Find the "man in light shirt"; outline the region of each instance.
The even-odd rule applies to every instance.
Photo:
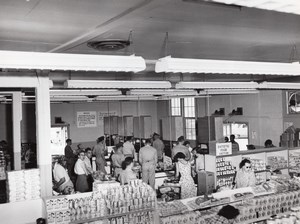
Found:
[[[154,189],[155,189],[155,170],[157,162],[157,150],[153,147],[151,145],[151,140],[149,139],[147,139],[145,143],[145,146],[140,149],[139,156],[139,163],[141,164],[142,168],[142,181],[148,184]]]
[[[177,153],[181,152],[185,154],[185,159],[186,161],[190,161],[191,157],[191,154],[189,150],[186,146],[183,145],[184,141],[184,138],[185,137],[181,136],[177,139],[178,143],[172,150],[172,159],[174,159],[174,157]]]
[[[127,156],[128,157],[134,158],[135,149],[133,144],[132,143],[132,136],[128,136],[126,139],[126,141],[123,145],[123,153],[126,159]]]
[[[87,178],[88,172],[85,161],[85,151],[83,150],[79,153],[78,158],[78,159],[75,164],[74,171],[77,175],[76,184],[76,191],[83,192],[87,192],[89,189]]]
[[[157,151],[158,161],[163,161],[164,151],[165,146],[163,142],[160,138],[159,134],[155,133],[153,135],[154,140],[153,142],[153,146]]]
[[[69,187],[73,189],[74,189],[74,186],[65,168],[59,163],[57,159],[55,159],[52,163],[53,174],[54,182],[54,186],[53,188],[58,190],[60,192],[64,192],[65,189]]]

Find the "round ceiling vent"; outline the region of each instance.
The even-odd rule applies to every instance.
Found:
[[[130,45],[130,41],[128,40],[103,40],[101,41],[92,41],[87,43],[87,46],[96,50],[103,51],[101,50],[112,51],[119,50],[124,48]]]

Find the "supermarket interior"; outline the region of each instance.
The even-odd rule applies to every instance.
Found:
[[[300,59],[298,54],[300,30],[300,4],[295,1],[259,1],[197,0],[109,0],[63,1],[24,0],[20,1],[0,1],[0,223],[11,224],[217,224],[300,224]]]

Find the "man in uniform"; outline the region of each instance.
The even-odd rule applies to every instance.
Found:
[[[174,159],[174,156],[179,152],[181,152],[185,154],[185,159],[186,161],[190,161],[191,157],[191,155],[189,149],[185,146],[183,145],[184,141],[184,137],[182,136],[181,136],[177,139],[178,143],[172,150],[172,159]]]
[[[96,165],[97,171],[99,170],[103,172],[104,174],[108,174],[107,173],[105,169],[106,164],[107,165],[105,157],[106,151],[105,138],[103,135],[96,140],[97,144],[93,147],[93,155],[97,156],[96,157]]]
[[[145,146],[140,149],[139,156],[139,163],[141,164],[142,168],[142,181],[148,184],[154,189],[155,189],[155,170],[157,162],[157,150],[153,147],[151,145],[151,140],[149,139],[147,139],[145,143]]]
[[[164,152],[164,148],[165,146],[163,142],[160,138],[159,134],[155,133],[154,133],[153,137],[154,141],[153,142],[153,146],[157,151],[158,161],[163,161]]]

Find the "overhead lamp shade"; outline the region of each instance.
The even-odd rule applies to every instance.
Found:
[[[275,82],[263,82],[259,84],[258,89],[283,89],[281,90],[288,89],[300,89],[300,83],[291,83]]]
[[[94,90],[77,90],[65,89],[61,90],[60,89],[56,90],[50,90],[50,95],[53,96],[94,96],[103,95],[107,96],[114,95],[122,95],[122,92],[119,90],[108,89]]]
[[[105,89],[142,89],[166,89],[171,88],[171,83],[168,81],[119,81],[111,80],[113,81],[107,80],[66,80],[64,84],[66,88],[84,88]]]
[[[150,90],[132,89],[134,90],[130,90],[129,93],[131,95],[155,95],[172,96],[192,96],[197,95],[197,91],[193,90],[189,90],[171,89],[158,89]]]
[[[180,82],[176,84],[175,88],[178,89],[255,89],[258,87],[258,83],[254,82]]]
[[[282,75],[293,76],[300,75],[300,63],[284,63],[262,62],[240,61],[218,60],[193,59],[173,58],[169,56],[159,59],[156,63],[155,68],[155,72],[160,73],[160,72],[173,73],[188,73],[227,74],[242,74],[265,75]]]
[[[124,56],[102,55],[95,55],[73,54],[51,53],[28,52],[8,51],[0,51],[0,68],[13,69],[28,69],[51,70],[60,70],[83,71],[94,71],[117,72],[138,72],[143,70],[147,67],[145,61],[142,57],[134,56]]]

